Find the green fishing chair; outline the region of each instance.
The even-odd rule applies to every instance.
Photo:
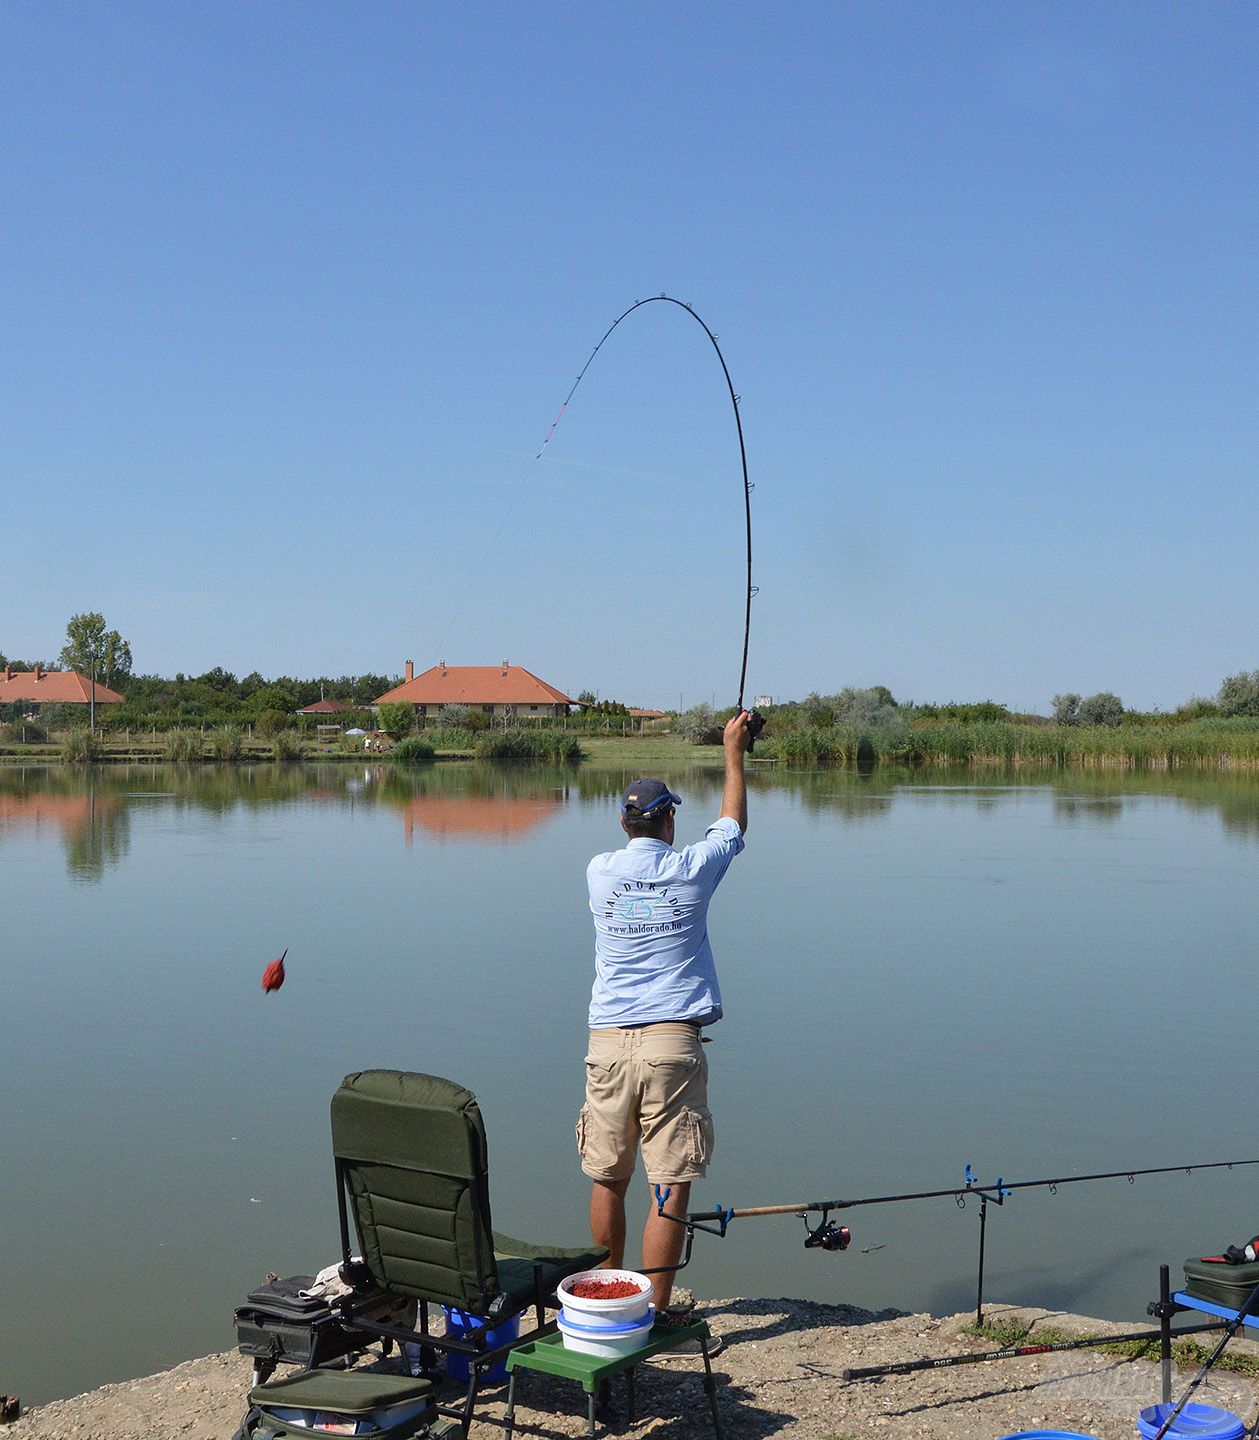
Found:
[[[412,1331],[356,1315],[353,1293],[336,1303],[342,1319],[379,1338],[419,1345],[423,1372],[434,1374],[440,1353],[459,1357],[468,1370],[468,1385],[458,1405],[435,1403],[437,1413],[455,1420],[466,1437],[478,1392],[490,1367],[501,1363],[511,1346],[555,1331],[545,1312],[559,1307],[554,1290],[565,1276],[598,1266],[608,1257],[605,1249],[535,1246],[492,1231],[485,1130],[474,1094],[438,1076],[377,1069],[347,1076],[332,1099],[331,1115],[344,1275],[354,1285],[385,1291],[417,1301],[417,1329]],[[430,1305],[461,1311],[459,1328],[437,1337],[430,1329]],[[533,1327],[516,1337],[493,1336],[529,1309],[533,1311]],[[351,1263],[351,1210],[363,1261]]]

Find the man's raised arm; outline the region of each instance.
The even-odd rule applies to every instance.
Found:
[[[746,781],[744,769],[744,757],[750,745],[751,735],[748,728],[749,712],[740,709],[726,724],[723,733],[723,742],[725,762],[725,775],[720,817],[733,819],[745,834],[748,826]]]

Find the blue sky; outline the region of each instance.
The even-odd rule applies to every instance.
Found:
[[[1257,13],[1245,4],[232,4],[23,3],[5,9],[1,111],[0,468],[8,559],[0,563],[0,651],[51,658],[72,612],[97,608],[131,640],[138,671],[336,673],[512,659],[560,685],[651,704],[733,699],[741,643],[742,528],[737,446],[719,367],[699,328],[672,306],[648,306],[620,329],[592,367],[542,463],[531,459],[590,347],[631,301],[663,290],[690,302],[718,334],[742,401],[752,477],[757,581],[749,691],[785,696],[879,682],[916,699],[990,698],[1042,711],[1055,691],[1114,689],[1131,705],[1169,707],[1259,663],[1256,460]]]

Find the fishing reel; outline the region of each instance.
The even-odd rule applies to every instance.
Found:
[[[805,1248],[819,1248],[828,1252],[839,1252],[847,1249],[852,1241],[849,1227],[833,1222],[824,1211],[816,1227],[809,1228],[807,1215],[805,1221],[806,1236]]]
[[[754,748],[755,742],[764,729],[766,722],[765,717],[758,711],[753,709],[749,714],[746,728],[749,736],[748,753],[751,753]]]

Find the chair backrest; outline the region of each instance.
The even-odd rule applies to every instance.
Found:
[[[440,1077],[390,1070],[373,1070],[348,1075],[333,1097],[331,1108],[333,1147],[339,1175],[347,1190],[364,1259],[377,1286],[392,1292],[483,1314],[499,1288],[492,1241],[485,1132],[476,1099],[470,1091]]]

